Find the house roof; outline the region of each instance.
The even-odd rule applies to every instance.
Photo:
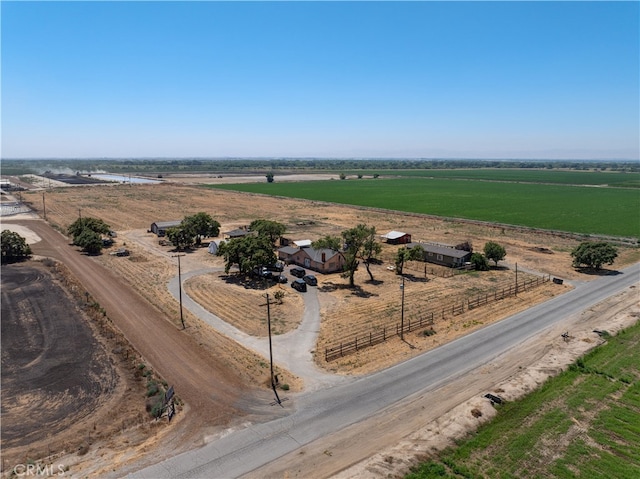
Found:
[[[237,237],[242,237],[247,235],[251,233],[247,230],[243,229],[235,229],[224,233],[224,235],[228,236],[232,238]]]
[[[381,235],[382,238],[391,239],[397,239],[402,237],[406,235],[407,233],[402,232],[393,230],[395,231],[391,231],[384,235]]]
[[[181,224],[182,220],[174,220],[172,221],[159,221],[152,223],[154,224],[159,228],[168,228],[177,226]]]
[[[301,249],[308,254],[308,256],[314,261],[318,263],[323,263],[322,256],[324,253],[325,257],[324,262],[328,261],[339,253],[331,249],[326,248],[322,249],[315,249],[310,247],[306,247]]]
[[[290,246],[284,246],[286,247],[278,248],[278,252],[291,255],[295,254],[300,251],[305,253],[312,261],[319,263],[323,263],[322,256],[324,252],[325,257],[324,262],[328,261],[332,258],[338,254],[338,253],[331,249],[326,248],[324,249],[315,249],[311,247],[298,248]]]
[[[299,251],[299,248],[298,248],[291,246],[286,246],[278,249],[278,251],[283,253],[292,255]]]
[[[459,250],[452,247],[444,246],[440,245],[436,245],[425,243],[411,243],[406,246],[410,248],[417,246],[419,246],[426,252],[430,252],[435,254],[439,254],[455,258],[463,258],[471,253],[465,250]]]

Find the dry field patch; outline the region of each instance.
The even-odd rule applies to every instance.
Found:
[[[191,298],[226,322],[246,333],[255,336],[264,336],[268,335],[267,326],[267,302],[265,294],[269,294],[270,298],[269,305],[271,324],[273,334],[283,334],[294,329],[300,324],[304,310],[304,303],[299,294],[292,291],[288,284],[276,284],[269,288],[265,288],[255,282],[245,281],[236,274],[210,273],[191,278],[185,282],[185,291]],[[282,292],[285,296],[280,302],[274,299],[275,292]]]

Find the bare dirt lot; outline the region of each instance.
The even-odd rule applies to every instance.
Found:
[[[89,317],[84,299],[68,291],[77,287],[62,265],[49,261],[31,262],[2,266],[2,432],[3,466],[54,456],[65,451],[78,451],[79,456],[85,454],[93,442],[111,436],[118,430],[139,426],[148,420],[143,401],[145,387],[134,373],[137,356],[131,351],[122,347],[126,342],[98,316]],[[113,416],[117,410],[117,421]]]
[[[458,315],[439,315],[433,326],[437,334],[427,337],[418,331],[407,338],[413,349],[396,339],[330,363],[323,360],[324,347],[356,333],[395,324],[399,320],[400,294],[398,277],[389,268],[395,247],[384,245],[382,263],[373,269],[376,281],[370,283],[363,267],[356,274],[356,290],[345,288],[346,281],[337,275],[320,276],[318,286],[322,323],[316,357],[319,366],[337,374],[361,374],[386,367],[559,294],[571,287],[571,281],[588,281],[594,277],[576,272],[571,266],[570,250],[580,241],[566,236],[533,234],[524,229],[497,228],[417,215],[378,211],[328,204],[204,189],[190,185],[175,183],[158,185],[118,185],[65,188],[55,188],[44,193],[47,221],[62,232],[80,215],[101,218],[118,233],[114,247],[125,247],[131,251],[131,257],[117,257],[104,254],[90,260],[116,274],[118,279],[150,303],[159,314],[155,321],[165,321],[179,329],[179,305],[167,289],[167,282],[177,274],[176,252],[160,243],[148,230],[152,222],[174,220],[202,211],[209,213],[222,224],[222,232],[250,224],[255,219],[270,219],[286,224],[288,238],[313,240],[329,234],[335,235],[359,223],[375,226],[380,234],[393,230],[410,232],[415,240],[455,244],[468,240],[479,250],[489,239],[502,244],[508,252],[503,267],[484,274],[475,273],[445,278],[433,272],[424,273],[422,265],[409,265],[404,307],[408,320],[428,311],[440,311],[464,297],[491,292],[514,282],[514,265],[518,264],[520,280],[542,274],[565,279],[565,285],[547,284],[491,305]],[[225,279],[222,274],[210,272],[186,282],[186,290],[210,311],[251,334],[264,335],[263,290],[247,290],[242,284]],[[268,373],[263,360],[217,332],[185,310],[186,333],[205,361],[223,364],[227,375],[233,370],[234,401],[241,401],[243,390],[240,384],[261,384],[266,391]],[[158,448],[175,453],[174,444],[151,439],[133,455],[115,447],[93,458],[97,462],[112,461],[114,467],[142,459],[141,465],[154,459],[146,454]],[[182,256],[183,272],[223,267],[222,260],[201,248]],[[281,333],[296,326],[302,306],[298,295],[287,294],[277,320]],[[196,434],[187,434],[178,425],[184,448],[200,443],[207,434],[217,434],[230,424],[218,415],[204,423],[204,428]],[[638,250],[621,248],[616,268],[639,260]],[[25,192],[22,196],[43,216],[43,192]],[[285,371],[279,371],[294,390],[301,390],[305,385]],[[149,362],[163,363],[164,358],[155,355]],[[99,467],[84,465],[85,471],[98,471]],[[167,367],[162,374],[169,375],[177,372]],[[156,333],[153,338],[162,343],[162,334]],[[205,394],[197,393],[198,401],[204,400]],[[200,414],[193,426],[205,419]]]

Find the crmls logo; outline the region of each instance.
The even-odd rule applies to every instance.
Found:
[[[53,464],[48,465],[34,464],[18,464],[12,468],[13,474],[18,477],[40,477],[63,476],[65,475],[65,467],[61,465],[54,466]]]

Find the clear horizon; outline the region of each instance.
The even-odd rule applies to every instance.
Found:
[[[640,161],[640,5],[636,2],[6,2],[0,5],[2,16],[2,159],[372,159],[526,161]]]

